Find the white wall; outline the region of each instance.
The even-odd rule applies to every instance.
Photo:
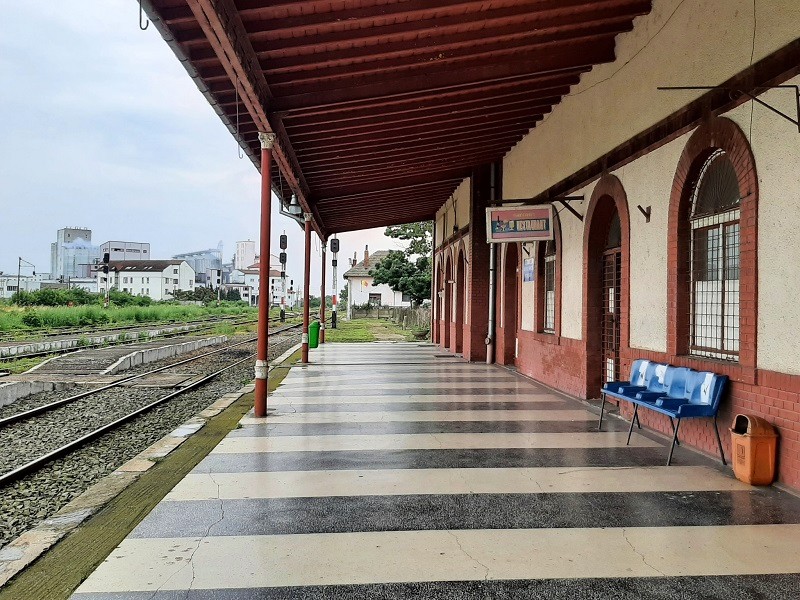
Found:
[[[758,296],[757,361],[760,368],[786,373],[800,374],[800,359],[798,355],[798,326],[800,322],[800,215],[800,200],[800,136],[795,126],[757,104],[753,109],[752,142],[759,182],[758,239]],[[775,90],[763,94],[762,99],[790,116],[796,110],[792,92],[787,90]],[[747,136],[750,130],[750,103],[732,112],[729,117],[737,122]],[[786,83],[800,85],[800,76]]]
[[[597,67],[582,77],[581,81],[544,120],[509,153],[504,162],[504,196],[509,197],[530,197],[572,174],[618,145],[676,111],[704,92],[700,91],[657,91],[658,86],[681,85],[715,86],[750,66],[754,37],[753,0],[654,0],[651,14],[635,19],[633,31],[617,36],[616,62]],[[756,4],[755,61],[789,43],[797,37],[797,25],[800,20],[800,3],[795,0],[758,0]]]
[[[4,275],[0,277],[0,298],[5,299],[10,299],[17,290],[17,275]],[[22,291],[27,291],[31,292],[39,290],[41,286],[41,282],[36,277],[20,275],[19,286]]]
[[[454,224],[459,230],[469,224],[471,208],[470,178],[466,178],[459,185],[453,194],[436,213],[436,238],[435,245],[438,247],[445,240],[451,237],[453,233]]]
[[[362,277],[348,277],[348,307],[355,305],[359,306],[369,302],[369,294],[381,294],[381,306],[406,307],[411,306],[411,301],[402,301],[402,293],[393,291],[388,284],[373,285],[373,277],[367,276]]]

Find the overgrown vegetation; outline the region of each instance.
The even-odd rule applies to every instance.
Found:
[[[200,301],[208,303],[217,301],[218,291],[207,287],[197,287],[193,290],[176,290],[174,293],[174,299],[184,301]],[[241,301],[241,295],[238,289],[230,289],[225,292],[220,294],[220,299],[226,301],[234,302]]]
[[[326,328],[326,342],[372,342],[376,339],[372,331],[372,325],[375,320],[365,319],[355,319],[353,320],[342,320],[337,323],[337,329],[330,329]]]
[[[390,321],[379,319],[366,319],[340,320],[337,324],[337,329],[325,328],[326,342],[371,342],[389,337],[402,337],[403,340],[411,341],[415,338],[410,330],[404,330],[394,323]]]
[[[218,307],[215,303],[208,306],[153,303],[148,306],[139,306],[135,305],[119,306],[112,303],[106,309],[100,304],[73,306],[41,306],[20,308],[11,306],[0,306],[0,331],[24,330],[38,328],[85,327],[112,324],[128,324],[162,322],[183,322],[221,315],[256,315],[256,309],[245,306],[240,303],[223,302]]]
[[[56,306],[87,305],[97,303],[99,296],[91,293],[81,288],[76,288],[72,289],[42,289],[34,291],[23,291],[17,292],[12,295],[11,302],[19,306]]]

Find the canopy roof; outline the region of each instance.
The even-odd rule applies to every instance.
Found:
[[[145,10],[257,167],[259,163],[258,131],[275,132],[278,137],[273,174],[274,191],[286,202],[294,192],[306,211],[313,212],[316,230],[323,234],[430,219],[473,167],[499,160],[550,111],[593,65],[614,61],[616,34],[631,30],[634,17],[650,12],[652,0],[271,0],[143,0]]]

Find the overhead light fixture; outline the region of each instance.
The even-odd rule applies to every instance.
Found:
[[[287,208],[287,212],[292,215],[301,215],[303,211],[299,203],[295,194],[293,194],[291,198],[290,202]]]

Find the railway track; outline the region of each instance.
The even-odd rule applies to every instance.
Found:
[[[227,393],[234,392],[253,379],[254,340],[251,348],[246,344],[198,360],[193,368],[199,384],[192,389],[173,390],[146,388],[148,377],[126,382],[119,380],[119,386],[28,418],[0,427],[0,472],[5,474],[0,487],[0,549],[19,535],[56,512],[95,483],[205,409],[215,400]],[[271,330],[270,360],[275,359],[300,340],[299,325]],[[27,404],[28,408],[62,399],[57,392],[45,392],[14,404]],[[20,411],[10,405],[0,409],[0,414],[11,417],[11,410]],[[178,361],[166,366],[185,372],[187,364],[177,365]],[[135,373],[157,370],[138,366]],[[155,378],[173,376],[162,371]],[[13,477],[7,476],[12,469],[18,471]],[[28,464],[27,473],[18,470]],[[108,426],[104,432],[97,431]]]
[[[253,359],[255,352],[246,352],[244,356],[238,356],[234,359],[227,361],[225,365],[212,371],[165,395],[160,395],[161,391],[136,394],[134,402],[137,406],[124,414],[87,431],[80,430],[80,425],[84,424],[84,418],[80,412],[65,420],[77,422],[79,431],[78,436],[55,448],[49,448],[34,458],[15,466],[0,476],[0,488],[36,471],[46,464],[71,452],[89,442],[114,430],[156,407],[199,388],[228,371]],[[131,396],[130,384],[161,372],[223,354],[229,354],[257,340],[253,337],[222,348],[200,354],[196,356],[123,378],[112,383],[10,415],[0,419],[0,440],[3,432],[13,426],[22,425],[41,416],[49,414],[80,401],[116,390],[124,388],[122,395]],[[291,325],[273,331],[271,335],[289,334],[296,331],[299,325]],[[89,407],[84,413],[97,417]],[[112,396],[112,402],[119,401],[118,394]],[[11,449],[5,443],[6,451]]]

